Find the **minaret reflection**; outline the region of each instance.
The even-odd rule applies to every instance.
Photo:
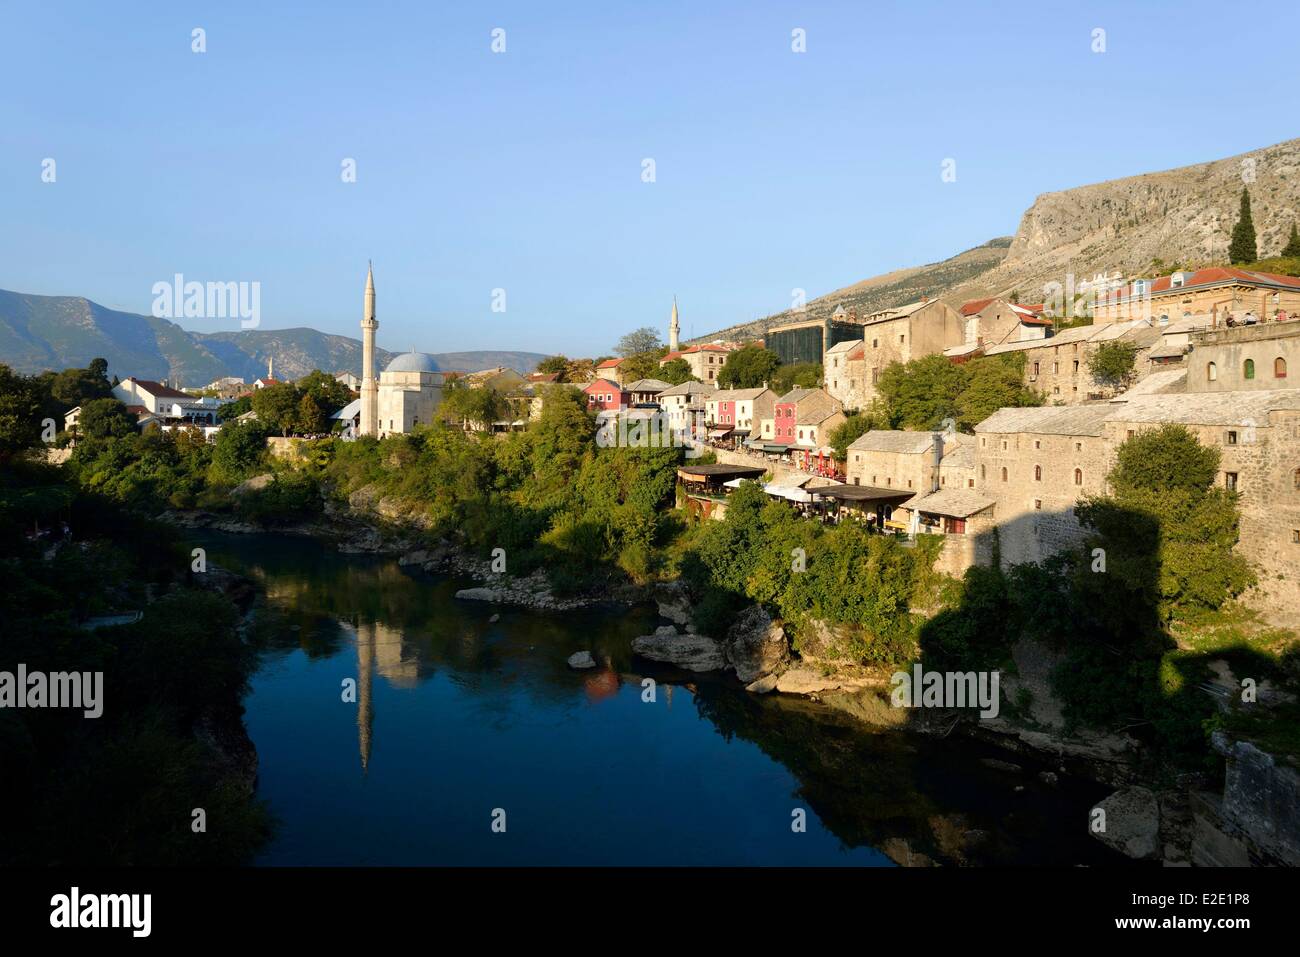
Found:
[[[403,630],[374,621],[362,621],[355,624],[358,667],[358,733],[362,770],[367,771],[371,756],[374,714],[373,709],[373,677],[376,672],[394,688],[413,688],[419,683],[420,663],[415,649],[411,647],[409,657]]]

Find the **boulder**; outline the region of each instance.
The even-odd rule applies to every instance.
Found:
[[[637,654],[650,660],[670,663],[687,670],[701,672],[722,669],[726,664],[720,644],[715,640],[699,635],[679,635],[656,634],[637,637],[632,641],[632,650]]]
[[[803,667],[796,667],[787,670],[778,676],[774,689],[782,693],[797,694],[811,694],[841,687],[841,682],[836,679],[827,677],[816,671]]]
[[[754,605],[740,614],[729,630],[723,649],[727,664],[733,668],[739,680],[748,685],[767,675],[783,670],[789,664],[789,647],[783,627],[760,606]]]
[[[454,597],[460,599],[484,601],[496,601],[500,599],[496,589],[484,587],[473,588],[461,589],[456,592]]]
[[[596,663],[592,655],[589,651],[581,651],[573,654],[567,660],[569,667],[576,669],[588,669],[596,667]]]
[[[766,694],[776,689],[778,678],[775,674],[768,674],[746,685],[745,690],[752,693],[761,694]]]
[[[265,473],[245,480],[231,490],[230,495],[233,498],[238,498],[250,492],[257,491],[264,489],[273,482],[274,478],[273,473]]]
[[[657,627],[654,633],[657,636],[674,636],[678,634],[677,628],[671,625]]]
[[[690,623],[692,615],[689,594],[684,582],[678,580],[661,584],[656,587],[654,595],[660,616],[665,618],[677,625],[686,625]]]
[[[1160,812],[1156,794],[1146,787],[1128,787],[1112,794],[1096,805],[1105,812],[1103,831],[1090,821],[1089,832],[1104,843],[1131,858],[1142,860],[1156,859],[1159,855]]]

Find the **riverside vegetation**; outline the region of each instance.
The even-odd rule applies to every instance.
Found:
[[[1274,721],[1226,712],[1200,689],[1214,660],[1227,659],[1236,673],[1294,688],[1298,664],[1293,634],[1261,631],[1242,618],[1233,600],[1251,584],[1252,572],[1232,551],[1236,526],[1235,497],[1212,485],[1218,454],[1175,425],[1134,437],[1121,448],[1108,496],[1086,501],[1078,512],[1090,536],[1085,548],[1036,565],[971,569],[958,581],[932,571],[939,535],[914,542],[870,533],[852,522],[830,528],[801,517],[751,483],[734,492],[725,521],[699,521],[672,507],[680,448],[597,448],[593,420],[576,391],[559,385],[547,390],[540,418],[525,431],[495,437],[435,424],[407,435],[344,442],[331,438],[305,442],[293,462],[268,457],[262,425],[229,422],[211,445],[185,433],[138,432],[106,399],[83,404],[82,433],[68,465],[35,496],[54,490],[113,515],[155,516],[172,508],[222,511],[265,528],[283,527],[355,511],[358,501],[396,503],[384,512],[429,546],[449,543],[482,556],[504,548],[512,577],[543,569],[556,593],[608,594],[613,585],[682,579],[691,592],[695,624],[702,633],[720,633],[748,605],[761,604],[785,622],[796,653],[816,648],[817,658],[883,674],[919,659],[929,670],[1015,669],[1013,649],[1022,640],[1039,641],[1061,655],[1051,683],[1064,708],[1068,731],[1090,729],[1135,735],[1156,767],[1205,769],[1216,762],[1206,737],[1219,726],[1286,744]],[[966,391],[957,389],[945,407],[923,406],[928,397],[903,390],[883,413],[891,423],[918,424],[961,404]],[[34,506],[27,499],[5,503],[15,534]],[[991,365],[965,374],[1010,384],[1014,370]],[[1023,698],[1004,709],[1031,721]],[[1095,570],[1096,548],[1106,553],[1106,571]],[[271,478],[252,487],[246,480],[269,473]],[[46,585],[60,577],[46,568]]]

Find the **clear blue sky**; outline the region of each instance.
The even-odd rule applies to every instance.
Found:
[[[0,289],[85,296],[112,307],[148,313],[153,283],[183,272],[187,279],[261,282],[263,329],[303,325],[357,337],[367,258],[376,262],[381,346],[430,352],[501,347],[583,355],[607,353],[620,333],[644,324],[664,328],[675,292],[687,335],[787,308],[794,286],[814,296],[886,270],[939,260],[1014,229],[1037,193],[1228,156],[1299,135],[1295,3],[1148,3],[504,3],[49,3],[8,3],[0,36]],[[207,53],[191,53],[191,28],[207,30]],[[791,53],[791,29],[806,29],[807,53]],[[343,158],[356,158],[358,182],[340,182]],[[41,183],[43,158],[57,160],[57,183]],[[192,329],[236,329],[237,321],[197,320]],[[490,31],[505,28],[507,52],[492,54]],[[1094,27],[1106,29],[1107,53],[1090,52]],[[492,289],[506,289],[506,313],[491,312]],[[655,159],[657,182],[641,182],[641,160]],[[940,163],[956,159],[957,182],[941,182]]]

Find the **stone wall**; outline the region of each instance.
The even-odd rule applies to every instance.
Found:
[[[1300,378],[1300,321],[1262,323],[1258,325],[1208,330],[1190,335],[1191,352],[1187,357],[1188,376],[1187,392],[1215,392],[1296,388]],[[1245,364],[1248,359],[1254,363],[1254,376],[1248,380],[1245,376]],[[1278,358],[1285,364],[1282,370],[1275,368]]]

